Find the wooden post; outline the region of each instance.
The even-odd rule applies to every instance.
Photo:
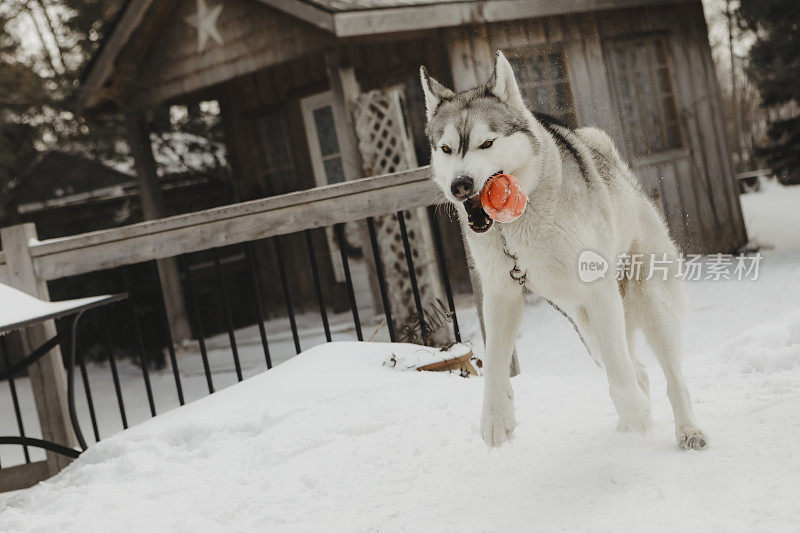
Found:
[[[326,51],[326,63],[334,99],[334,111],[346,178],[358,177],[414,168],[418,166],[408,131],[397,131],[403,124],[399,95],[389,92],[385,93],[396,105],[389,104],[389,111],[398,115],[393,123],[393,138],[399,142],[394,148],[396,154],[401,156],[401,160],[391,170],[375,163],[375,147],[366,139],[372,131],[372,121],[366,134],[363,121],[373,118],[371,113],[363,113],[363,98],[370,98],[374,93],[362,94],[352,65],[343,60],[338,49]],[[417,313],[412,298],[409,279],[405,274],[406,264],[405,258],[398,255],[402,253],[402,248],[396,244],[400,240],[399,223],[387,216],[377,218],[378,240],[381,255],[384,261],[387,284],[393,288],[389,296],[396,329],[412,322]],[[439,278],[428,213],[425,207],[406,212],[406,223],[408,234],[414,236],[411,245],[422,306],[429,314],[437,299],[444,301],[444,291]],[[454,340],[448,328],[439,328],[433,335],[425,336],[427,342],[442,345]],[[377,279],[370,268],[370,283],[372,287],[373,307],[379,307]],[[361,242],[367,242],[364,234]],[[396,270],[390,265],[399,265]]]
[[[133,156],[139,184],[139,193],[142,204],[143,213],[145,220],[151,220],[163,217],[165,213],[165,209],[163,197],[158,180],[157,167],[152,150],[152,146],[147,125],[144,117],[140,112],[130,111],[126,113],[126,123],[129,140],[129,145]]]
[[[68,412],[66,371],[61,356],[60,348],[56,346],[37,362],[31,365],[28,371],[43,438],[73,448],[77,445]],[[29,248],[29,243],[38,239],[35,223],[28,223],[0,229],[0,237],[6,262],[5,276],[7,284],[40,299],[49,301],[49,294],[46,282],[37,276]],[[25,352],[29,353],[57,334],[55,322],[51,320],[41,324],[26,328],[21,336]],[[47,451],[47,468],[50,475],[55,474],[72,461],[68,458]]]
[[[345,178],[349,180],[358,179],[364,177],[363,166],[353,119],[349,106],[360,94],[361,90],[352,65],[343,63],[338,49],[330,49],[325,52],[325,61],[334,102],[333,109],[338,138],[341,144],[340,148]]]
[[[361,89],[352,66],[348,63],[344,63],[339,49],[333,48],[325,51],[324,55],[326,68],[333,99],[333,109],[336,131],[340,146],[344,175],[346,180],[355,180],[365,177],[361,155],[359,148],[353,117],[350,106],[361,93]],[[371,309],[379,309],[381,304],[379,298],[379,284],[376,273],[372,269],[366,268],[371,297]],[[368,232],[365,224],[359,222],[357,231],[358,241],[362,243],[369,243]]]
[[[134,158],[139,184],[139,191],[145,220],[152,220],[164,217],[166,213],[163,197],[158,180],[157,169],[147,126],[141,112],[129,111],[125,115],[130,147]],[[157,264],[168,321],[173,341],[178,344],[192,337],[177,263],[174,258],[158,259]]]
[[[464,27],[445,31],[445,38],[451,65],[451,72],[455,91],[462,91],[474,87],[488,79],[493,70],[493,57],[486,32],[485,26],[480,26],[474,31],[470,31]],[[481,332],[485,342],[486,331],[484,322],[482,290],[479,275],[469,261],[469,271],[474,297],[478,311],[481,328]],[[515,349],[512,355],[512,360],[510,366],[510,376],[517,376],[520,372],[517,354]],[[463,240],[466,252],[471,254],[467,240]],[[468,231],[462,223],[462,233]]]

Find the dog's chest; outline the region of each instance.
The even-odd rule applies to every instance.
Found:
[[[513,223],[493,228],[494,238],[498,241],[492,252],[495,257],[492,263],[503,270],[523,288],[531,292],[547,297],[551,296],[562,291],[563,286],[572,279],[574,272],[573,266],[567,259],[573,255],[573,251],[564,246],[559,246],[556,240],[545,238],[528,228]]]

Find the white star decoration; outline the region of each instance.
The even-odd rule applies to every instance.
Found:
[[[223,7],[222,5],[218,5],[210,9],[204,0],[197,0],[197,13],[188,17],[185,20],[188,24],[196,28],[198,33],[198,53],[202,53],[206,48],[209,37],[213,39],[217,44],[222,45],[223,41],[216,24]]]

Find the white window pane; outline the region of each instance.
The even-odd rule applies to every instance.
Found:
[[[342,162],[340,157],[336,157],[324,161],[324,165],[326,177],[329,184],[344,182],[345,180]]]
[[[316,128],[321,151],[323,157],[338,153],[339,149],[338,141],[336,135],[334,118],[331,106],[326,106],[314,110],[313,115]]]

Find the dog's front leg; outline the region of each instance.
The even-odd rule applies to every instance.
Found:
[[[513,401],[513,391],[510,380],[510,365],[515,342],[520,326],[523,310],[523,300],[521,287],[504,272],[493,276],[488,276],[482,281],[483,295],[483,310],[485,327],[486,361],[484,372],[484,394],[481,427],[482,438],[490,447],[497,447],[509,440],[516,425]]]

